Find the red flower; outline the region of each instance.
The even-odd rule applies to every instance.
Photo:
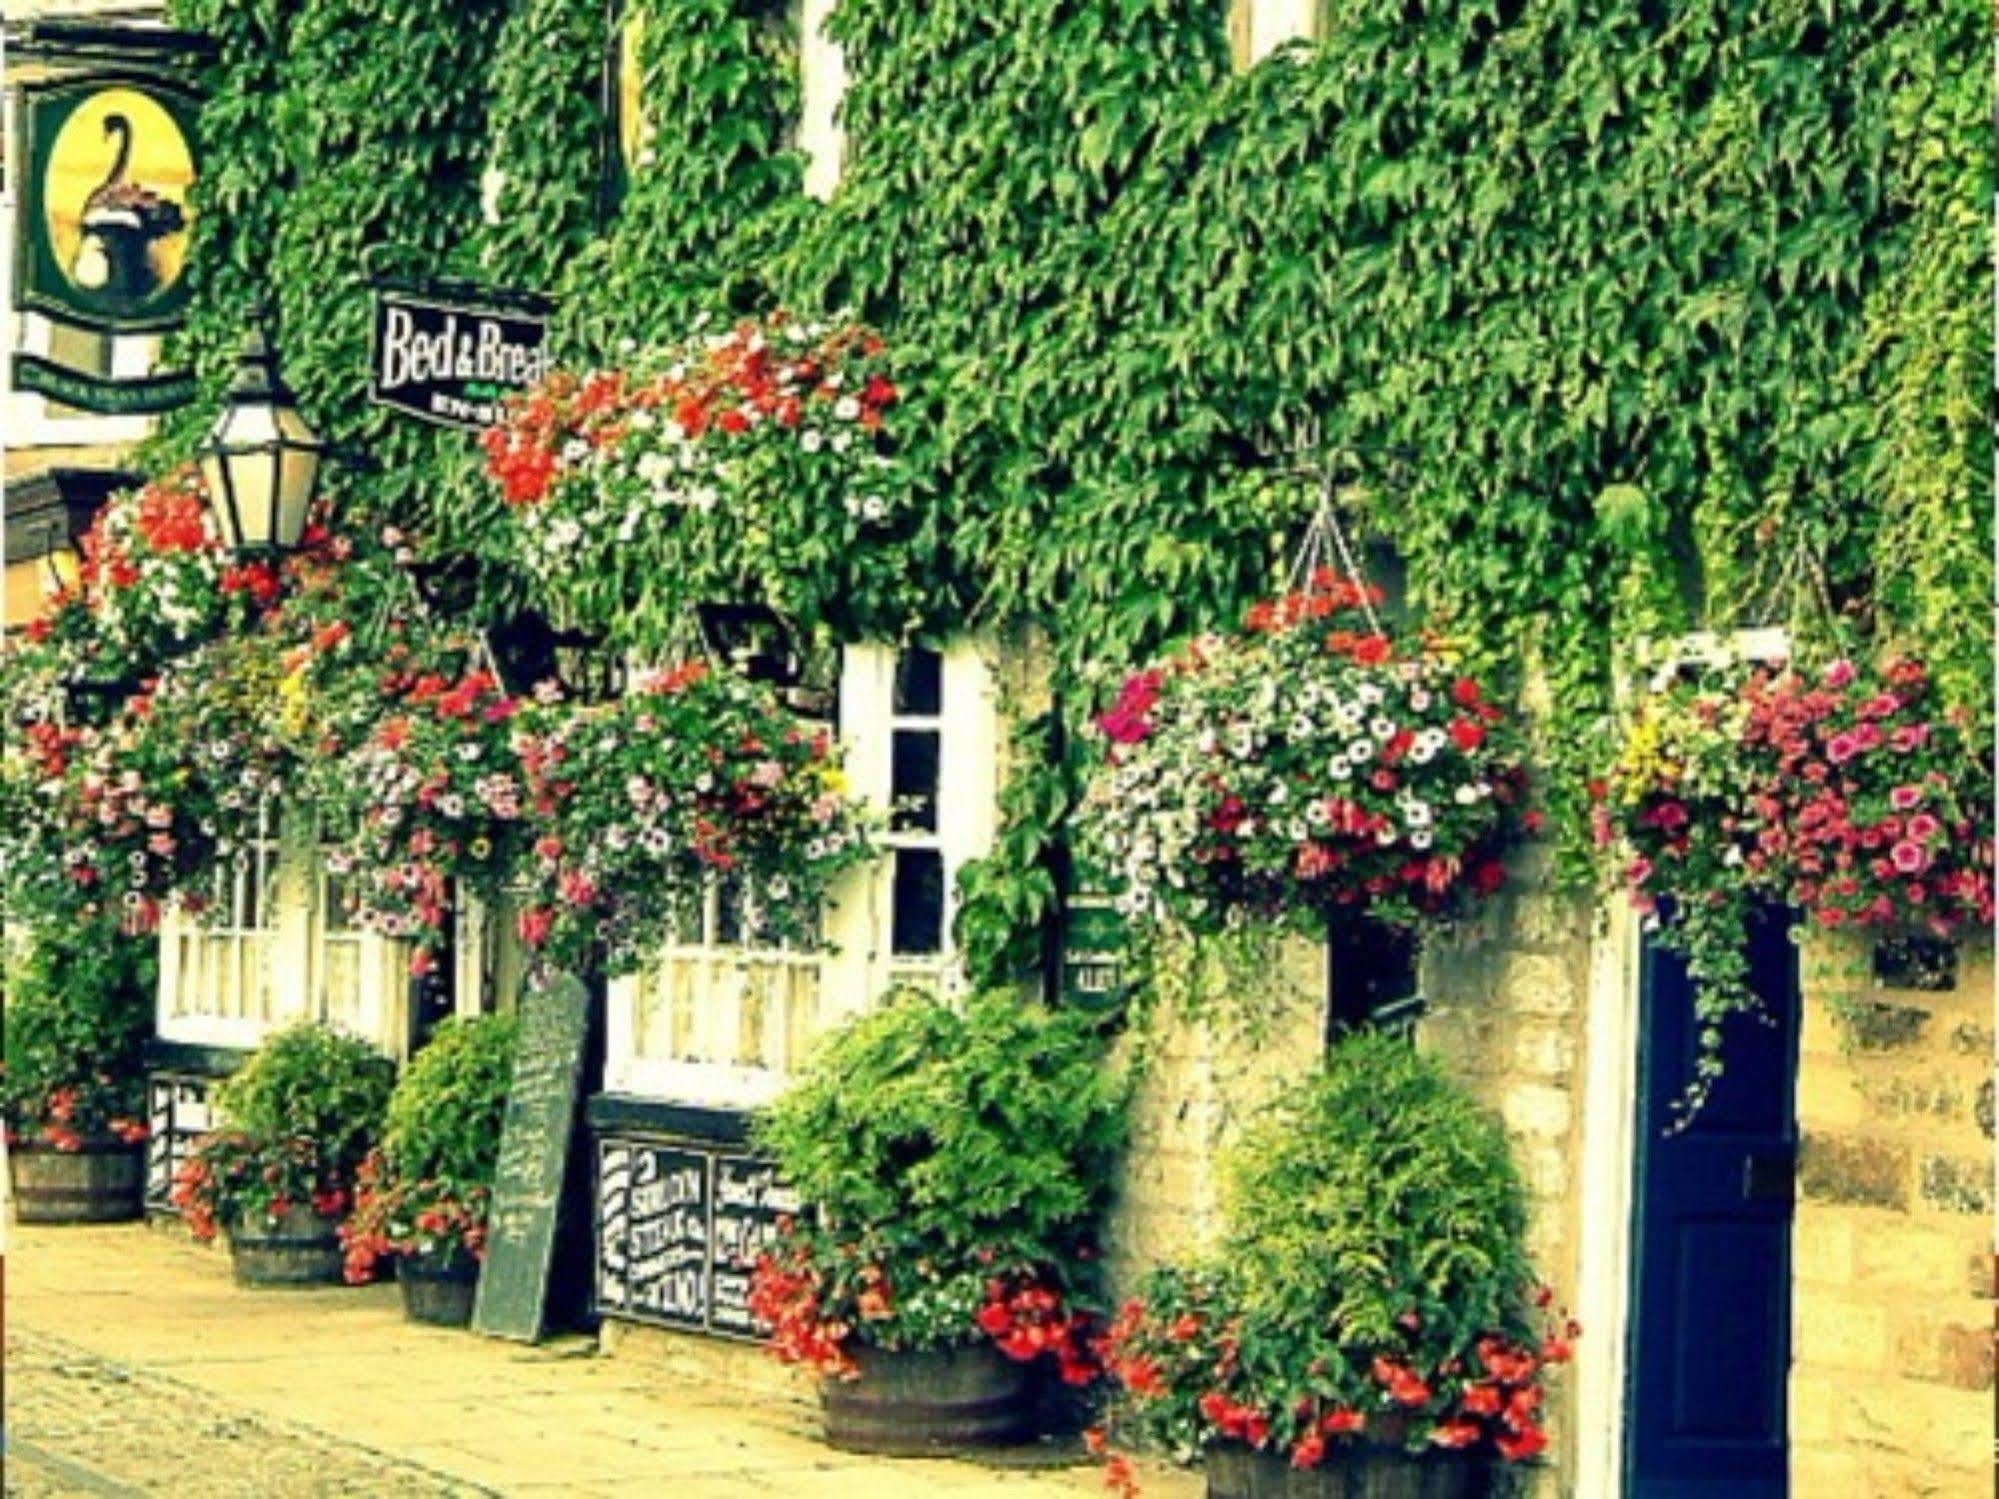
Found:
[[[1463,1449],[1476,1443],[1483,1435],[1483,1429],[1477,1422],[1462,1418],[1454,1418],[1437,1425],[1432,1431],[1431,1441],[1436,1445],[1451,1449]]]
[[[1545,1449],[1547,1445],[1547,1438],[1544,1430],[1538,1426],[1530,1424],[1516,1430],[1503,1430],[1495,1437],[1495,1443],[1502,1456],[1510,1461],[1518,1461],[1533,1457]]]
[[[1449,725],[1450,737],[1459,749],[1468,753],[1481,745],[1486,737],[1486,731],[1482,725],[1463,718],[1454,718]]]

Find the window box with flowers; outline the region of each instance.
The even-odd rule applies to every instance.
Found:
[[[1965,724],[1936,709],[1930,677],[1920,662],[1900,659],[1872,669],[1841,659],[1812,674],[1774,664],[1726,659],[1671,676],[1638,704],[1619,756],[1597,790],[1597,841],[1616,856],[1622,881],[1661,943],[1685,957],[1694,982],[1700,1054],[1682,1113],[1696,1111],[1721,1069],[1729,1019],[1758,1008],[1748,982],[1747,924],[1761,908],[1790,908],[1808,930],[1856,930],[1891,937],[1911,932],[1944,940],[1991,926],[1993,910],[1992,752],[1975,744]]]
[[[1540,1412],[1546,1366],[1566,1361],[1576,1327],[1547,1316],[1550,1294],[1534,1287],[1524,1247],[1526,1199],[1501,1126],[1404,1039],[1364,1029],[1337,1045],[1320,1074],[1296,1086],[1253,1123],[1232,1153],[1220,1240],[1203,1261],[1160,1268],[1119,1312],[1106,1338],[1106,1361],[1117,1387],[1110,1431],[1206,1466],[1210,1499],[1248,1499],[1248,1495],[1385,1496],[1420,1492],[1446,1499],[1490,1493],[1495,1463],[1532,1460],[1547,1445]],[[1111,1457],[1112,1486],[1134,1493],[1129,1459]]]
[[[1029,1366],[1042,1364],[1068,1385],[1087,1385],[1097,1374],[1093,1345],[1099,1221],[1124,1132],[1125,1085],[1086,1017],[1050,1011],[1008,990],[975,994],[960,1007],[917,991],[902,991],[832,1035],[801,1077],[759,1121],[754,1136],[805,1205],[756,1265],[750,1305],[770,1325],[775,1355],[821,1373],[828,1441],[853,1450],[909,1453],[1008,1442],[1029,1434],[1034,1420]]]

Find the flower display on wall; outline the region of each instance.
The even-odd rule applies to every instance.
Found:
[[[1789,905],[1819,929],[1917,930],[1945,938],[1991,924],[1993,913],[1992,757],[1972,743],[1962,722],[1938,711],[1925,666],[1905,659],[1871,670],[1841,658],[1814,677],[1784,667],[1736,663],[1681,677],[1642,700],[1615,764],[1596,790],[1598,844],[1620,850],[1620,876],[1639,908],[1652,916],[1661,940],[1687,958],[1704,1031],[1695,1102],[1720,1071],[1721,1025],[1728,1015],[1757,1007],[1749,987],[1744,924],[1759,905]]]
[[[414,941],[414,970],[427,971],[444,939],[460,883],[489,898],[502,891],[527,844],[527,794],[522,768],[514,756],[512,720],[520,707],[489,670],[474,667],[449,673],[406,665],[384,672],[376,713],[355,742],[328,759],[317,778],[330,867],[348,876],[359,923],[392,938]]]
[[[1531,826],[1515,729],[1478,680],[1459,671],[1431,643],[1401,643],[1372,625],[1357,585],[1321,570],[1305,589],[1253,607],[1241,635],[1200,637],[1171,659],[1130,676],[1098,724],[1108,749],[1088,795],[1086,814],[1106,865],[1124,882],[1119,905],[1129,915],[1209,928],[1241,916],[1319,922],[1347,911],[1407,923],[1446,914],[1504,884],[1504,849],[1523,826]]]
[[[267,561],[235,562],[223,546],[199,475],[185,468],[112,497],[99,511],[81,542],[77,584],[54,601],[48,615],[29,626],[29,637],[66,645],[77,675],[104,679],[147,674],[158,662],[227,628],[241,625],[277,599],[283,587],[278,567]]]
[[[599,951],[612,972],[626,971],[696,917],[712,886],[726,884],[746,930],[766,941],[816,942],[819,911],[835,877],[873,854],[869,826],[850,794],[828,727],[793,713],[766,687],[695,661],[650,676],[613,703],[589,709],[548,702],[522,715],[513,738],[534,816],[534,840],[520,875],[518,930],[529,946],[559,967],[582,967]]]
[[[912,538],[887,422],[900,397],[880,338],[854,323],[806,321],[779,313],[639,357],[631,370],[560,371],[511,407],[507,419],[486,434],[487,471],[510,505],[528,568],[563,602],[562,613],[628,641],[654,645],[694,602],[760,598],[788,616],[815,621],[867,619],[897,625],[935,603],[908,551]]]

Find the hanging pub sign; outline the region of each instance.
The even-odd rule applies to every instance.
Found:
[[[17,203],[16,303],[19,307],[92,329],[117,333],[158,332],[179,324],[190,296],[187,261],[195,211],[190,194],[197,175],[196,95],[168,78],[132,71],[66,76],[20,86],[25,171]]]
[[[440,425],[476,431],[498,422],[504,397],[538,384],[552,366],[546,335],[551,301],[535,294],[461,283],[433,282],[421,287],[377,285],[370,390],[374,403]]]

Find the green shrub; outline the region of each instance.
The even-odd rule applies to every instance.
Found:
[[[848,1340],[886,1348],[933,1348],[976,1342],[982,1330],[1018,1357],[1049,1351],[1076,1377],[1086,1358],[1074,1300],[1093,1285],[1097,1228],[1124,1133],[1125,1081],[1109,1067],[1089,1021],[999,990],[972,996],[961,1009],[908,990],[830,1037],[799,1080],[757,1124],[756,1138],[810,1209],[760,1275],[759,1312],[776,1325],[779,1352],[830,1369],[844,1367]]]
[[[1185,1454],[1222,1440],[1278,1451],[1302,1468],[1321,1462],[1330,1443],[1362,1432],[1411,1446],[1492,1447],[1510,1459],[1533,1456],[1546,1442],[1538,1423],[1540,1366],[1566,1358],[1568,1332],[1536,1333],[1533,1276],[1525,1250],[1526,1195],[1500,1124],[1404,1039],[1365,1031],[1339,1044],[1322,1072],[1281,1096],[1232,1150],[1221,1240],[1208,1261],[1158,1272],[1112,1328],[1110,1364],[1125,1389],[1127,1416],[1143,1434]]]
[[[157,941],[128,937],[96,927],[61,928],[52,924],[38,930],[5,965],[4,1061],[0,1061],[0,1105],[9,1134],[41,1139],[61,1149],[77,1149],[87,1137],[113,1133],[132,1140],[144,1138],[144,1080],[141,1049],[150,1028],[155,990]]]
[[[444,1265],[482,1258],[493,1179],[516,1052],[517,1026],[512,1017],[490,1015],[448,1019],[405,1069],[389,1101],[381,1148],[362,1165],[354,1215],[342,1228],[346,1279],[357,1283],[372,1279],[382,1259],[395,1255],[422,1256]]]
[[[394,1077],[394,1066],[365,1042],[317,1024],[301,1024],[275,1034],[218,1091],[216,1101],[227,1127],[202,1139],[183,1167],[173,1193],[197,1237],[211,1237],[218,1228],[262,1217],[275,1218],[308,1202],[323,1214],[336,1217],[347,1210],[358,1167],[380,1134]]]

